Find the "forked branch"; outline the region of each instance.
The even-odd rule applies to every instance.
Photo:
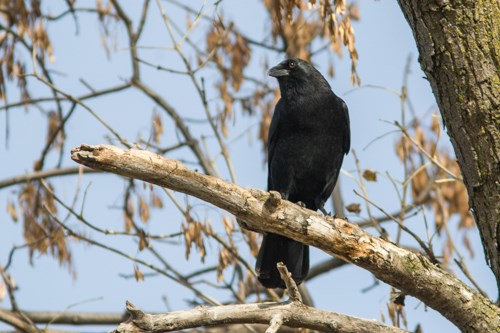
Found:
[[[166,332],[198,327],[248,323],[274,324],[274,327],[278,325],[279,320],[288,327],[302,327],[326,332],[353,333],[390,333],[402,333],[408,331],[379,323],[374,320],[367,320],[314,308],[295,302],[287,302],[279,303],[262,303],[230,305],[209,307],[197,307],[191,310],[171,312],[163,314],[146,314],[128,301],[126,305],[130,316],[129,320],[119,325],[113,333],[121,333]]]
[[[346,221],[323,216],[284,200],[269,202],[270,192],[254,189],[245,189],[215,177],[205,175],[191,170],[181,163],[143,150],[125,150],[114,146],[104,145],[94,146],[82,145],[72,150],[72,159],[89,167],[148,182],[190,195],[215,205],[233,214],[245,224],[249,229],[280,234],[315,247],[368,270],[378,278],[407,294],[416,297],[439,312],[464,331],[495,331],[500,325],[500,308],[496,307],[491,300],[481,295],[451,274],[433,264],[423,255],[399,247],[392,243],[371,235],[357,226]]]

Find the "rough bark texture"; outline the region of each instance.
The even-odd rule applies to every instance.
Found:
[[[469,203],[479,229],[487,261],[496,277],[498,288],[500,293],[500,78],[499,74],[500,62],[500,2],[496,0],[398,0],[402,10],[412,29],[420,55],[419,61],[430,83],[453,145],[469,196]]]
[[[189,328],[232,324],[239,323],[257,323],[268,324],[276,321],[276,328],[282,326],[307,328],[324,332],[353,333],[404,333],[409,331],[379,323],[374,320],[363,319],[309,307],[299,302],[289,302],[282,303],[243,304],[208,307],[198,307],[192,310],[171,312],[163,314],[146,314],[127,301],[127,309],[131,316],[129,320],[121,324],[111,333],[155,333],[177,331]]]
[[[214,177],[191,171],[181,163],[146,151],[126,150],[117,147],[104,145],[95,146],[83,145],[72,150],[72,160],[92,168],[115,173],[127,177],[139,179],[191,195],[217,206],[233,214],[245,223],[249,229],[280,234],[318,248],[368,270],[381,280],[401,290],[405,293],[416,297],[439,312],[464,331],[473,332],[495,332],[500,326],[500,308],[451,274],[434,265],[424,256],[399,247],[378,237],[374,237],[359,227],[343,220],[324,216],[281,199],[278,193],[252,189],[248,190]]]

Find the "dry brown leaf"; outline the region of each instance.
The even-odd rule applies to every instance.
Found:
[[[155,192],[151,192],[151,203],[153,207],[158,208],[163,208],[163,203],[161,199]]]
[[[246,242],[250,249],[250,251],[253,256],[257,256],[259,249],[260,245],[258,241],[257,240],[258,233],[257,233],[243,229],[242,230],[243,234],[245,238]]]
[[[362,175],[365,180],[372,182],[376,182],[377,180],[377,175],[375,171],[370,169],[366,169],[363,173]]]
[[[150,240],[148,236],[145,232],[141,231],[140,233],[139,231],[139,251],[141,251],[146,248],[149,248],[150,246]]]
[[[334,77],[334,68],[332,63],[330,63],[328,67],[328,72],[327,72],[329,77],[332,78]]]
[[[142,222],[146,224],[150,217],[150,211],[149,206],[142,196],[139,196],[139,216]]]
[[[129,231],[133,228],[133,224],[131,219],[131,215],[125,211],[124,212],[124,231],[127,232],[131,232]]]
[[[13,203],[9,201],[7,205],[7,209],[8,213],[11,217],[14,222],[17,222],[18,220],[18,216],[17,212]]]
[[[188,206],[185,217],[186,218],[186,222],[182,224],[182,228],[184,236],[185,242],[185,255],[186,259],[189,259],[191,248],[193,244],[198,250],[201,257],[201,261],[204,262],[206,255],[206,251],[203,234],[206,234],[206,230],[211,228],[202,225],[201,223],[197,221],[192,219],[190,215],[190,210]]]
[[[134,215],[135,211],[134,204],[132,198],[128,198],[127,202],[127,206],[126,209],[132,217]]]
[[[144,275],[137,265],[134,265],[134,276],[137,282],[142,281],[144,281]]]
[[[396,305],[392,302],[389,302],[387,305],[388,314],[393,326],[395,326],[397,325],[396,312],[396,308],[395,310]]]
[[[219,263],[217,267],[217,281],[220,282],[223,280],[223,272],[234,259],[234,257],[230,251],[228,251],[224,246],[219,252]]]
[[[359,214],[361,211],[360,204],[358,203],[352,203],[346,206],[347,211],[352,213]]]
[[[153,140],[156,143],[160,143],[161,137],[161,136],[164,132],[163,126],[162,125],[162,121],[160,115],[156,113],[154,113],[153,118],[152,134]]]

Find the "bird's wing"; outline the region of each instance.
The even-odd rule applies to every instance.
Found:
[[[274,189],[271,181],[271,168],[270,168],[272,161],[274,153],[274,149],[279,136],[278,131],[279,133],[279,123],[281,110],[284,108],[284,104],[283,99],[280,99],[276,105],[273,115],[269,130],[268,137],[268,190]]]
[[[341,100],[342,104],[342,110],[343,110],[346,121],[345,134],[344,132],[343,145],[344,153],[347,155],[350,149],[350,122],[348,108],[346,104],[343,100]]]
[[[317,207],[315,208],[319,209],[323,208],[324,204],[331,194],[336,184],[342,163],[343,158],[341,154],[338,164],[338,167],[330,170],[328,180],[321,194],[317,198],[315,203]],[[344,121],[343,130],[344,134],[342,140],[342,153],[347,155],[350,149],[350,122],[349,117],[348,108],[346,104],[341,98],[337,97],[337,98],[340,103],[342,115],[344,117],[340,118]]]

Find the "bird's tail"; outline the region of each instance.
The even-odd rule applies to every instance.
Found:
[[[256,270],[259,280],[265,288],[287,288],[280,276],[277,266],[277,262],[283,262],[291,274],[293,279],[298,285],[306,278],[309,268],[309,247],[301,243],[277,234],[265,234],[257,257],[256,266]]]

